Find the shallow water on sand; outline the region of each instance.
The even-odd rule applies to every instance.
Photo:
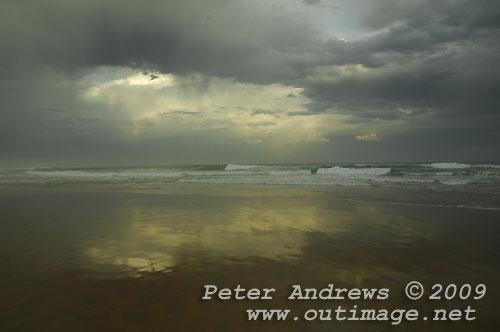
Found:
[[[168,189],[107,190],[8,188],[0,190],[0,267],[1,283],[0,326],[2,331],[285,331],[295,330],[322,331],[434,330],[497,331],[500,323],[496,313],[500,300],[497,283],[500,278],[500,211],[460,207],[466,197],[433,196],[428,192],[373,188],[364,189],[196,184],[176,184]],[[438,307],[464,309],[468,304],[477,309],[477,319],[472,322],[405,322],[393,327],[389,322],[309,322],[288,320],[284,322],[247,321],[246,308],[290,309],[298,315],[311,308],[333,308],[339,304],[369,308],[415,308],[425,312]],[[403,294],[405,283],[416,279],[429,288],[433,283],[486,284],[488,291],[483,300],[451,301],[409,301]],[[292,301],[286,299],[293,284],[321,289],[331,283],[344,288],[390,288],[390,299],[383,301],[324,300]],[[239,284],[245,288],[276,288],[273,300],[202,300],[203,286],[208,284],[232,288]]]

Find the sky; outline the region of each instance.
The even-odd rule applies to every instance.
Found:
[[[0,6],[0,166],[216,164],[229,163],[281,163],[423,161],[500,161],[500,0],[141,0],[3,0]]]

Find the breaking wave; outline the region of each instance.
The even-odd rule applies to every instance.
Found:
[[[474,167],[487,168],[500,168],[500,165],[494,164],[477,164],[479,165],[474,165]]]
[[[467,164],[452,162],[450,163],[434,163],[427,165],[421,165],[424,166],[440,169],[458,169],[469,168],[472,166],[468,164]]]
[[[184,174],[180,172],[99,172],[77,171],[27,171],[26,174],[45,177],[50,177],[91,178],[106,178],[121,177],[125,178],[142,177],[178,177]]]
[[[330,174],[339,175],[360,176],[358,175],[365,176],[363,175],[370,176],[374,176],[387,174],[391,172],[391,168],[348,168],[336,166],[328,168],[320,168],[317,170],[317,174]]]
[[[315,185],[350,186],[368,185],[375,186],[406,186],[428,188],[439,190],[448,188],[452,190],[482,190],[500,193],[500,164],[489,163],[471,164],[452,162],[446,163],[441,162],[424,164],[420,163],[348,164],[335,164],[269,165],[243,164],[195,165],[147,167],[106,167],[84,168],[41,168],[4,170],[0,171],[0,184],[53,184],[96,183],[161,185],[168,185],[173,182],[251,184]]]
[[[252,165],[245,165],[231,164],[227,164],[227,165],[225,168],[226,171],[241,170],[247,170],[264,169],[279,168],[279,166],[272,166]]]

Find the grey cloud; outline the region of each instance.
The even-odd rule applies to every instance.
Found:
[[[467,28],[496,27],[500,25],[498,18],[499,2],[494,0],[470,1],[442,0],[438,1],[432,0],[375,0],[366,2],[367,6],[371,7],[360,20],[365,26],[378,29],[386,27],[402,21],[410,22],[416,26],[422,26],[422,23],[439,23],[451,27],[463,27]]]
[[[316,5],[320,3],[320,0],[303,0],[302,2],[307,5]]]
[[[162,2],[147,0],[140,3],[136,1],[103,1],[91,0],[74,2],[47,1],[40,3],[8,1],[1,15],[1,29],[0,36],[4,49],[2,62],[12,67],[23,67],[29,64],[47,64],[72,69],[80,67],[107,65],[134,66],[154,69],[162,72],[182,74],[195,71],[209,75],[233,77],[243,81],[273,82],[299,76],[291,63],[300,62],[309,40],[314,37],[313,31],[307,25],[275,12],[250,4],[222,0],[196,1],[191,0]],[[12,36],[12,31],[16,31],[16,35]]]
[[[498,27],[493,18],[500,12],[498,2],[488,1],[479,5],[473,1],[462,1],[457,4],[453,1],[396,1],[382,0],[369,2],[373,8],[362,20],[366,26],[378,28],[387,27],[386,31],[361,40],[346,42],[333,39],[322,42],[323,36],[304,22],[296,21],[277,11],[269,11],[253,6],[223,0],[158,2],[147,0],[139,4],[135,1],[91,1],[82,2],[47,1],[43,5],[13,1],[8,2],[2,18],[0,37],[5,48],[2,62],[14,66],[25,66],[32,62],[72,68],[105,65],[136,66],[158,70],[162,72],[182,74],[195,71],[210,75],[235,78],[241,81],[260,83],[272,83],[281,82],[295,85],[315,67],[322,65],[362,64],[371,68],[384,66],[404,56],[426,56],[416,52],[434,52],[448,42],[482,38],[491,41],[491,35],[487,31]],[[16,38],[12,37],[9,31],[17,31]]]
[[[205,79],[212,76],[233,78],[237,81],[264,84],[280,83],[304,89],[302,95],[310,99],[305,111],[282,113],[290,116],[338,113],[350,115],[349,123],[370,123],[376,119],[404,119],[409,121],[407,130],[412,135],[396,137],[402,144],[430,132],[436,139],[460,134],[448,127],[452,125],[467,137],[456,141],[456,152],[472,136],[476,145],[491,146],[498,135],[499,112],[500,96],[500,2],[493,0],[473,1],[433,0],[372,0],[362,2],[367,6],[360,21],[370,33],[363,37],[346,42],[316,30],[312,22],[302,21],[273,7],[263,8],[249,3],[223,0],[146,1],[50,1],[39,2],[7,0],[3,2],[0,17],[0,41],[2,45],[0,56],[0,147],[14,155],[15,146],[33,153],[30,142],[37,141],[38,151],[50,151],[50,146],[71,149],[70,141],[79,146],[111,146],[118,140],[112,129],[118,119],[110,119],[99,108],[87,106],[79,100],[77,82],[86,71],[101,65],[135,67],[153,80],[158,77],[154,73],[173,73],[182,76],[196,71]],[[353,72],[341,74],[326,69],[359,64],[377,73],[373,75]],[[265,109],[249,109],[243,105],[232,110],[249,112],[253,115],[276,113]],[[178,110],[173,113],[191,115],[197,113]],[[308,0],[304,4],[317,5],[320,1]],[[384,136],[384,144],[390,144],[390,136]],[[440,127],[430,131],[429,125]],[[57,143],[63,136],[66,143]],[[455,144],[450,137],[448,146]]]
[[[313,112],[307,111],[291,111],[286,113],[288,114],[286,115],[291,116],[311,116],[316,114],[318,114]]]
[[[193,115],[200,114],[200,112],[191,111],[177,110],[175,111],[174,111],[171,113],[180,114],[189,115]]]
[[[496,111],[500,102],[500,95],[493,93],[500,88],[500,72],[497,68],[500,57],[500,26],[492,21],[493,16],[500,17],[500,3],[491,1],[482,2],[466,1],[374,1],[378,7],[365,18],[365,23],[376,28],[388,27],[388,30],[368,38],[350,43],[329,42],[332,56],[338,55],[335,64],[359,63],[369,68],[379,68],[380,72],[375,76],[352,75],[331,81],[320,79],[310,81],[305,84],[304,95],[315,101],[307,106],[312,113],[333,110],[372,118],[376,112],[382,119],[406,115],[394,111],[400,108],[413,108],[420,112],[432,108],[440,116],[452,116],[469,117]],[[348,56],[355,53],[354,57]]]
[[[252,122],[244,124],[246,125],[246,126],[255,128],[268,126],[272,126],[277,124],[276,122],[268,121],[259,121],[257,122]]]
[[[251,113],[251,115],[261,115],[259,114],[266,115],[274,115],[279,112],[275,110],[259,109],[253,109]]]

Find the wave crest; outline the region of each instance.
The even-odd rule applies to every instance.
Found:
[[[455,169],[468,168],[472,166],[468,164],[467,164],[452,162],[450,163],[434,163],[427,165],[423,165],[421,166],[431,167],[439,169]]]
[[[391,168],[348,168],[335,166],[330,168],[319,168],[316,174],[326,174],[347,175],[382,175],[387,174],[391,172]]]
[[[45,177],[60,177],[83,178],[104,178],[122,177],[126,178],[141,177],[178,177],[184,174],[180,172],[97,172],[75,171],[27,171],[26,174]]]
[[[226,171],[239,170],[245,170],[258,169],[262,169],[277,168],[272,166],[253,165],[245,165],[231,164],[227,164],[227,165],[225,168]]]

